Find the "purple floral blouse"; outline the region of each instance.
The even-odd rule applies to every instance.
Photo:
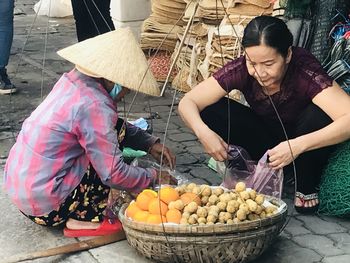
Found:
[[[324,89],[332,85],[332,79],[325,71],[317,59],[309,52],[303,48],[293,47],[292,58],[281,86],[281,90],[270,96],[279,113],[284,124],[291,124],[295,123],[296,119],[299,115],[312,101],[315,96]],[[244,95],[247,102],[254,111],[265,120],[269,122],[274,122],[278,120],[275,112],[268,97],[264,92],[258,81],[248,74],[245,56],[240,57],[228,63],[222,68],[212,75],[218,82],[221,87],[228,92],[234,89],[240,90]]]

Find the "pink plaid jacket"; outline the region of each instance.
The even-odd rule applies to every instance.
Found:
[[[58,207],[80,182],[90,162],[103,182],[113,188],[137,191],[148,186],[156,174],[156,170],[130,166],[123,162],[122,153],[119,149],[115,127],[118,117],[113,101],[98,80],[85,75],[76,70],[72,71],[63,75],[45,99],[24,122],[16,142],[11,150],[5,167],[4,186],[10,197],[20,210],[26,214],[36,216],[47,214]],[[132,125],[128,125],[125,140],[125,145],[138,149],[148,151],[149,147],[158,139]]]

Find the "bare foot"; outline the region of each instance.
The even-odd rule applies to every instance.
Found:
[[[66,227],[69,229],[96,229],[102,224],[100,223],[96,223],[83,221],[79,221],[74,219],[69,218],[66,223]]]
[[[317,205],[318,203],[319,205],[319,201],[318,199],[314,199],[306,201],[305,200],[303,204],[302,200],[298,197],[296,197],[295,200],[295,206],[300,207],[313,207]]]

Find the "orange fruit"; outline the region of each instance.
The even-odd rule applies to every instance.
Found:
[[[147,211],[140,210],[136,212],[133,218],[133,220],[137,221],[138,222],[146,222],[148,218],[149,214],[150,215],[148,211]]]
[[[141,192],[144,193],[145,193],[152,197],[157,197],[158,195],[156,191],[149,189],[145,189]]]
[[[165,187],[160,189],[159,194],[160,199],[167,204],[168,204],[172,201],[175,201],[179,199],[180,197],[178,193],[174,188],[170,187]]]
[[[149,203],[148,209],[151,214],[162,214],[164,216],[168,210],[167,204],[157,198],[153,198]]]
[[[145,211],[149,210],[148,209],[148,206],[151,200],[156,198],[150,194],[145,192],[141,192],[137,197],[136,199],[136,203],[139,208]]]
[[[182,215],[180,211],[176,209],[171,209],[167,211],[166,216],[167,222],[169,222],[170,224],[170,222],[174,223],[179,224],[181,219]]]
[[[130,203],[126,210],[126,216],[130,218],[133,218],[136,212],[141,211],[141,209],[137,206],[136,201],[135,203],[134,201]]]
[[[159,224],[166,223],[167,221],[166,217],[162,215],[158,214],[150,214],[148,217],[146,222],[150,224]]]
[[[201,201],[199,197],[195,194],[190,192],[186,193],[185,193],[180,196],[180,198],[183,202],[185,206],[186,205],[193,201],[197,203],[199,205],[201,205]]]

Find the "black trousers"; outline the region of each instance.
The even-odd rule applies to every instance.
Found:
[[[94,37],[100,34],[108,32],[115,29],[113,22],[110,15],[110,0],[71,0],[73,11],[73,13],[76,25],[77,37],[79,42],[89,38]]]
[[[250,108],[230,99],[224,98],[216,103],[207,107],[201,112],[201,116],[204,122],[224,140],[230,144],[241,146],[247,150],[253,160],[258,161],[267,150],[286,140],[282,127],[279,123],[270,123],[265,121]],[[315,193],[319,183],[322,170],[335,146],[331,146],[309,151],[302,154],[295,160],[297,183],[297,190],[305,194]],[[311,103],[297,118],[296,124],[290,125],[286,125],[285,128],[289,139],[297,137],[320,129],[331,123],[332,119],[317,106]],[[288,173],[293,171],[293,167],[291,163],[290,165],[284,168],[284,172]]]

